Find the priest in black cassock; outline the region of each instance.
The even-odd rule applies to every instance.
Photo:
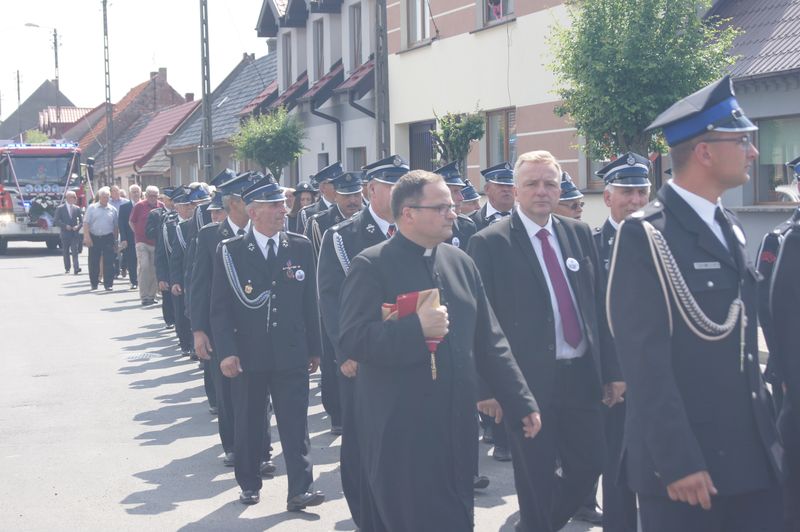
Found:
[[[454,246],[438,245],[451,238],[453,221],[456,217],[449,190],[440,175],[414,170],[399,179],[392,192],[391,204],[398,231],[391,239],[367,249],[353,259],[342,290],[340,348],[359,364],[356,395],[357,430],[366,482],[361,500],[371,506],[362,510],[361,531],[454,532],[473,529],[473,472],[477,443],[476,405],[486,413],[515,420],[509,426],[533,438],[541,426],[537,404],[526,384],[488,302],[476,267],[469,257]],[[435,288],[439,290],[441,306],[420,306],[416,312],[396,320],[382,320],[382,304],[395,302],[398,295]],[[433,362],[425,338],[443,337]],[[495,403],[478,401],[496,394],[502,409],[494,409]]]

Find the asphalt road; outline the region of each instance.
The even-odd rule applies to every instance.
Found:
[[[277,476],[265,482],[260,505],[241,506],[232,468],[223,467],[215,417],[210,414],[203,390],[202,371],[196,363],[180,357],[172,331],[164,330],[159,307],[141,308],[137,291],[130,291],[127,280],[118,281],[113,292],[90,292],[85,253],[81,257],[83,273],[77,276],[63,274],[61,258],[47,253],[43,244],[11,243],[7,255],[0,257],[0,348],[4,370],[0,396],[0,530],[206,530],[349,531],[355,529],[341,492],[338,469],[339,438],[329,434],[329,421],[320,404],[318,373],[312,376],[309,421],[316,489],[325,491],[327,502],[304,513],[285,512],[286,478],[279,442],[274,445]],[[518,511],[510,463],[498,463],[488,456],[490,447],[481,444],[481,472],[492,478],[490,487],[476,494],[476,531],[512,531]],[[575,521],[564,530],[571,532],[601,530]]]

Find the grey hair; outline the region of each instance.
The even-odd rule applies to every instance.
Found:
[[[153,185],[148,185],[145,190],[145,194],[149,193],[153,193],[160,194],[160,191],[158,187]]]
[[[98,197],[98,198],[103,195],[111,196],[110,195],[110,189],[108,186],[104,186],[99,189],[97,193]]]

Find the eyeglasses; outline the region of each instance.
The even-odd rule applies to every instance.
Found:
[[[702,140],[702,142],[711,143],[730,142],[738,144],[744,149],[748,148],[753,144],[753,140],[751,135],[744,135],[740,137],[728,138],[713,138]]]
[[[450,212],[455,212],[457,207],[456,205],[451,203],[452,204],[443,204],[430,206],[418,205],[406,205],[406,207],[417,209],[427,209],[436,211],[440,216],[444,216]]]
[[[581,202],[572,203],[570,204],[564,203],[563,205],[568,208],[572,210],[576,210],[584,208],[585,202],[581,201]]]

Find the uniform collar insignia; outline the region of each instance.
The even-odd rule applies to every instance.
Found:
[[[225,228],[223,228],[222,232],[223,236],[227,236],[229,235],[229,231]]]
[[[375,226],[371,223],[366,226],[366,230],[370,233],[374,233],[375,230]]]
[[[288,245],[288,240],[284,238],[282,238],[281,241],[281,246],[285,248],[288,248],[289,244]]]
[[[255,250],[255,246],[252,242],[248,244],[248,250],[252,252]]]

